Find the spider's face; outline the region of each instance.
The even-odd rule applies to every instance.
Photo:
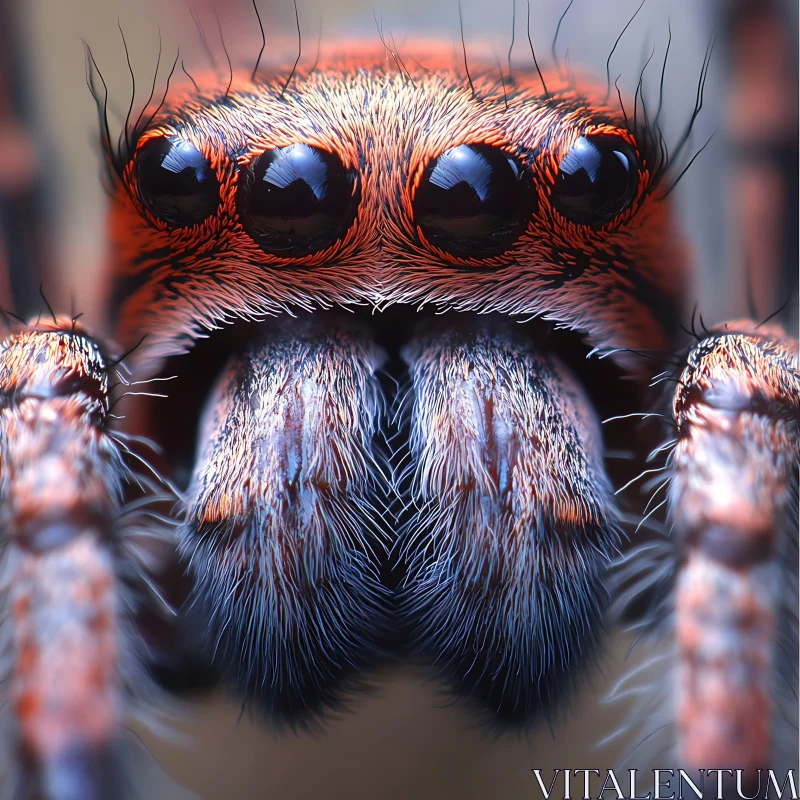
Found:
[[[440,52],[409,76],[387,67],[384,55],[370,52],[328,63],[296,75],[282,94],[283,78],[216,86],[213,91],[174,93],[136,140],[132,158],[120,167],[112,225],[122,332],[131,342],[148,332],[147,351],[164,356],[184,347],[197,332],[222,320],[294,309],[365,304],[381,310],[395,304],[546,317],[587,334],[591,344],[607,347],[662,347],[673,321],[669,309],[680,288],[683,261],[659,183],[664,163],[652,133],[599,95],[579,95],[556,77],[547,77],[547,95],[537,74],[518,72],[503,86],[495,69],[473,70],[471,87]]]
[[[166,406],[151,410],[147,428],[165,447],[171,476],[188,487],[184,547],[224,665],[243,691],[274,711],[299,714],[337,701],[336,687],[378,659],[390,628],[393,650],[429,654],[459,691],[483,701],[498,716],[521,722],[553,704],[593,647],[606,601],[603,574],[618,537],[616,509],[605,468],[594,390],[614,395],[614,412],[624,407],[607,380],[586,379],[588,348],[666,348],[681,280],[682,256],[663,198],[666,157],[659,135],[637,122],[645,110],[614,108],[597,94],[580,96],[560,79],[519,72],[506,82],[495,69],[472,70],[466,82],[440,50],[410,72],[388,70],[384,55],[361,49],[306,72],[175,95],[122,139],[111,223],[120,340],[129,345],[148,336],[135,356],[151,373],[172,356],[167,371],[179,377]],[[394,421],[382,414],[381,367],[402,386]],[[543,324],[516,325],[521,315],[571,330],[568,347],[556,344]],[[367,309],[353,316],[325,311],[335,306]],[[450,312],[434,322],[424,307]]]
[[[131,620],[149,644],[160,635],[124,592],[165,588],[178,610],[165,647],[157,640],[146,655],[169,670],[192,648],[191,659],[209,659],[245,701],[293,724],[337,708],[386,660],[423,661],[452,692],[512,726],[555,717],[597,651],[612,600],[654,625],[674,621],[675,676],[664,681],[666,724],[651,713],[651,687],[625,687],[639,667],[616,685],[615,694],[648,698],[616,735],[657,724],[638,744],[671,727],[679,766],[756,769],[771,763],[770,725],[783,712],[771,690],[778,651],[796,652],[796,572],[782,568],[786,543],[795,544],[800,391],[796,344],[767,319],[708,329],[677,362],[668,357],[680,316],[685,254],[665,200],[695,159],[684,152],[702,103],[711,50],[703,57],[693,114],[670,155],[658,129],[661,108],[648,114],[640,82],[632,103],[537,72],[486,67],[453,68],[449,51],[437,47],[410,67],[396,53],[339,45],[340,57],[243,77],[187,76],[193,87],[169,91],[133,122],[129,113],[117,148],[110,141],[106,84],[89,52],[89,84],[101,114],[101,133],[112,176],[110,266],[117,341],[131,348],[115,361],[69,318],[50,317],[12,333],[0,347],[0,497],[11,544],[0,581],[10,600],[11,681],[21,760],[31,788],[56,771],[63,786],[92,785],[96,797],[114,795],[112,763],[124,699],[141,683],[126,635]],[[676,380],[673,406],[646,405],[641,357],[669,366],[651,384]],[[672,420],[674,430],[645,457],[648,434],[629,427],[632,417]],[[639,515],[619,506],[616,496],[644,478],[654,491]],[[638,544],[639,532],[663,507],[671,536]],[[136,398],[119,431],[113,393]],[[634,541],[608,580],[625,524]],[[133,380],[121,362],[129,355],[138,373]],[[796,674],[787,670],[789,690],[796,697]]]

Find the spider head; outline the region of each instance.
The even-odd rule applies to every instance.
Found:
[[[362,306],[381,311],[395,305],[543,318],[581,333],[593,347],[666,347],[683,276],[684,252],[675,234],[661,184],[666,159],[660,136],[596,94],[578,94],[572,86],[550,75],[544,87],[535,73],[515,75],[507,84],[493,67],[473,72],[468,83],[440,52],[422,60],[418,74],[390,71],[379,54],[361,52],[295,75],[287,87],[281,77],[233,81],[230,86],[201,81],[207,89],[171,96],[129,144],[130,155],[117,169],[111,227],[116,264],[115,305],[121,314],[120,329],[131,340],[150,334],[140,356],[157,359],[190,349],[196,337],[226,322],[300,310]]]

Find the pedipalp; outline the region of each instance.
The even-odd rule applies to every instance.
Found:
[[[53,322],[35,321],[12,332],[0,345],[0,502],[4,533],[0,590],[6,613],[2,631],[7,648],[8,692],[13,714],[13,741],[19,764],[16,782],[25,795],[60,800],[117,796],[129,785],[121,752],[125,744],[121,726],[132,710],[134,698],[145,698],[149,684],[131,639],[132,611],[152,599],[151,584],[136,535],[154,502],[145,495],[121,523],[125,486],[136,480],[144,491],[155,483],[150,476],[136,477],[136,465],[129,462],[127,446],[110,429],[112,361],[102,348],[71,319],[53,316]],[[147,518],[147,534],[164,536],[165,525]]]
[[[667,527],[615,565],[616,608],[622,610],[647,596],[649,611],[637,625],[639,639],[661,639],[661,655],[675,662],[668,681],[657,684],[631,670],[620,682],[615,699],[642,692],[630,717],[618,733],[639,734],[639,740],[629,757],[634,764],[670,760],[701,779],[703,770],[729,763],[741,770],[742,789],[752,796],[763,788],[767,769],[783,769],[795,756],[787,745],[796,736],[797,720],[786,703],[796,703],[798,630],[797,607],[797,512],[800,453],[800,377],[797,342],[776,325],[737,320],[710,328],[698,335],[674,376],[676,384],[670,406],[678,435],[653,452],[662,456],[664,479],[655,491],[667,488]]]
[[[797,343],[777,327],[748,321],[735,321],[715,328],[691,350],[677,387],[673,406],[679,437],[672,454],[673,471],[669,488],[670,519],[681,550],[682,564],[677,575],[675,609],[678,656],[677,745],[680,760],[695,769],[728,760],[746,770],[751,780],[757,769],[771,767],[778,738],[773,736],[776,666],[782,659],[777,652],[780,619],[797,599],[796,574],[781,561],[797,562],[797,470],[800,457],[800,378]],[[783,620],[797,649],[797,609],[792,620]]]

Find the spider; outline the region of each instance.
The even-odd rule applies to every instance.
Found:
[[[221,77],[190,72],[175,58],[165,91],[135,116],[132,102],[118,139],[110,132],[107,91],[91,52],[86,58],[108,168],[112,344],[53,311],[17,325],[0,348],[2,503],[9,540],[5,560],[11,687],[22,785],[31,797],[115,797],[125,779],[117,751],[123,708],[148,683],[133,649],[132,625],[155,652],[164,646],[144,605],[177,615],[175,641],[215,667],[244,703],[276,721],[307,725],[342,707],[387,659],[424,663],[449,691],[499,725],[517,728],[556,716],[596,658],[612,604],[645,606],[644,626],[672,618],[678,671],[671,687],[677,764],[691,770],[729,765],[748,774],[770,765],[775,653],[796,637],[791,571],[779,565],[793,541],[800,402],[797,343],[771,320],[734,320],[708,328],[692,319],[689,345],[680,329],[689,263],[668,199],[693,157],[687,143],[703,98],[704,60],[694,112],[681,139],[669,148],[640,86],[627,104],[611,82],[578,84],[537,62],[508,72],[432,44],[409,59],[386,39],[379,48],[357,43],[321,51],[314,63],[264,58]],[[623,507],[618,490],[652,471],[667,496],[643,508]],[[177,588],[153,580],[172,549],[180,567]],[[631,450],[637,469],[611,468],[615,447]],[[115,393],[133,395],[124,422],[114,420]],[[669,430],[634,426],[637,415],[663,418]],[[670,535],[645,523],[665,505]]]

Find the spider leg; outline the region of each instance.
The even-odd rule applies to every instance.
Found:
[[[677,747],[681,763],[691,768],[734,767],[753,778],[757,769],[775,766],[774,734],[777,643],[781,635],[782,604],[795,607],[787,622],[796,665],[797,470],[800,447],[800,379],[797,344],[775,326],[760,326],[746,320],[716,328],[691,350],[676,390],[673,408],[679,436],[672,458],[673,473],[669,491],[670,516],[681,553],[675,591],[675,633],[678,656],[677,695]],[[794,556],[786,550],[794,541]]]
[[[10,703],[14,716],[15,740],[21,767],[19,781],[23,795],[54,800],[119,796],[117,750],[125,693],[123,674],[131,666],[124,638],[125,614],[118,557],[121,545],[115,528],[126,472],[120,453],[105,428],[109,410],[107,365],[99,348],[71,323],[53,320],[53,326],[28,327],[10,335],[0,346],[0,492],[3,538],[2,593],[6,605],[3,629],[8,657]]]
[[[181,545],[195,582],[195,597],[218,661],[246,698],[256,698],[267,712],[303,722],[326,706],[339,704],[337,691],[378,655],[376,643],[383,628],[386,594],[378,577],[382,551],[381,470],[371,446],[383,400],[374,374],[383,357],[365,333],[345,319],[332,326],[313,317],[263,325],[259,338],[230,360],[212,392],[202,419],[197,461],[189,491],[189,515]]]
[[[469,331],[448,320],[425,329],[403,352],[410,367],[414,396],[410,442],[416,466],[411,493],[417,510],[400,538],[400,554],[409,565],[400,605],[418,649],[430,657],[457,692],[483,702],[498,719],[521,724],[540,712],[547,716],[597,642],[607,598],[602,581],[618,537],[613,496],[602,462],[602,440],[598,421],[579,382],[553,355],[537,351],[521,334],[521,325],[482,317]]]

